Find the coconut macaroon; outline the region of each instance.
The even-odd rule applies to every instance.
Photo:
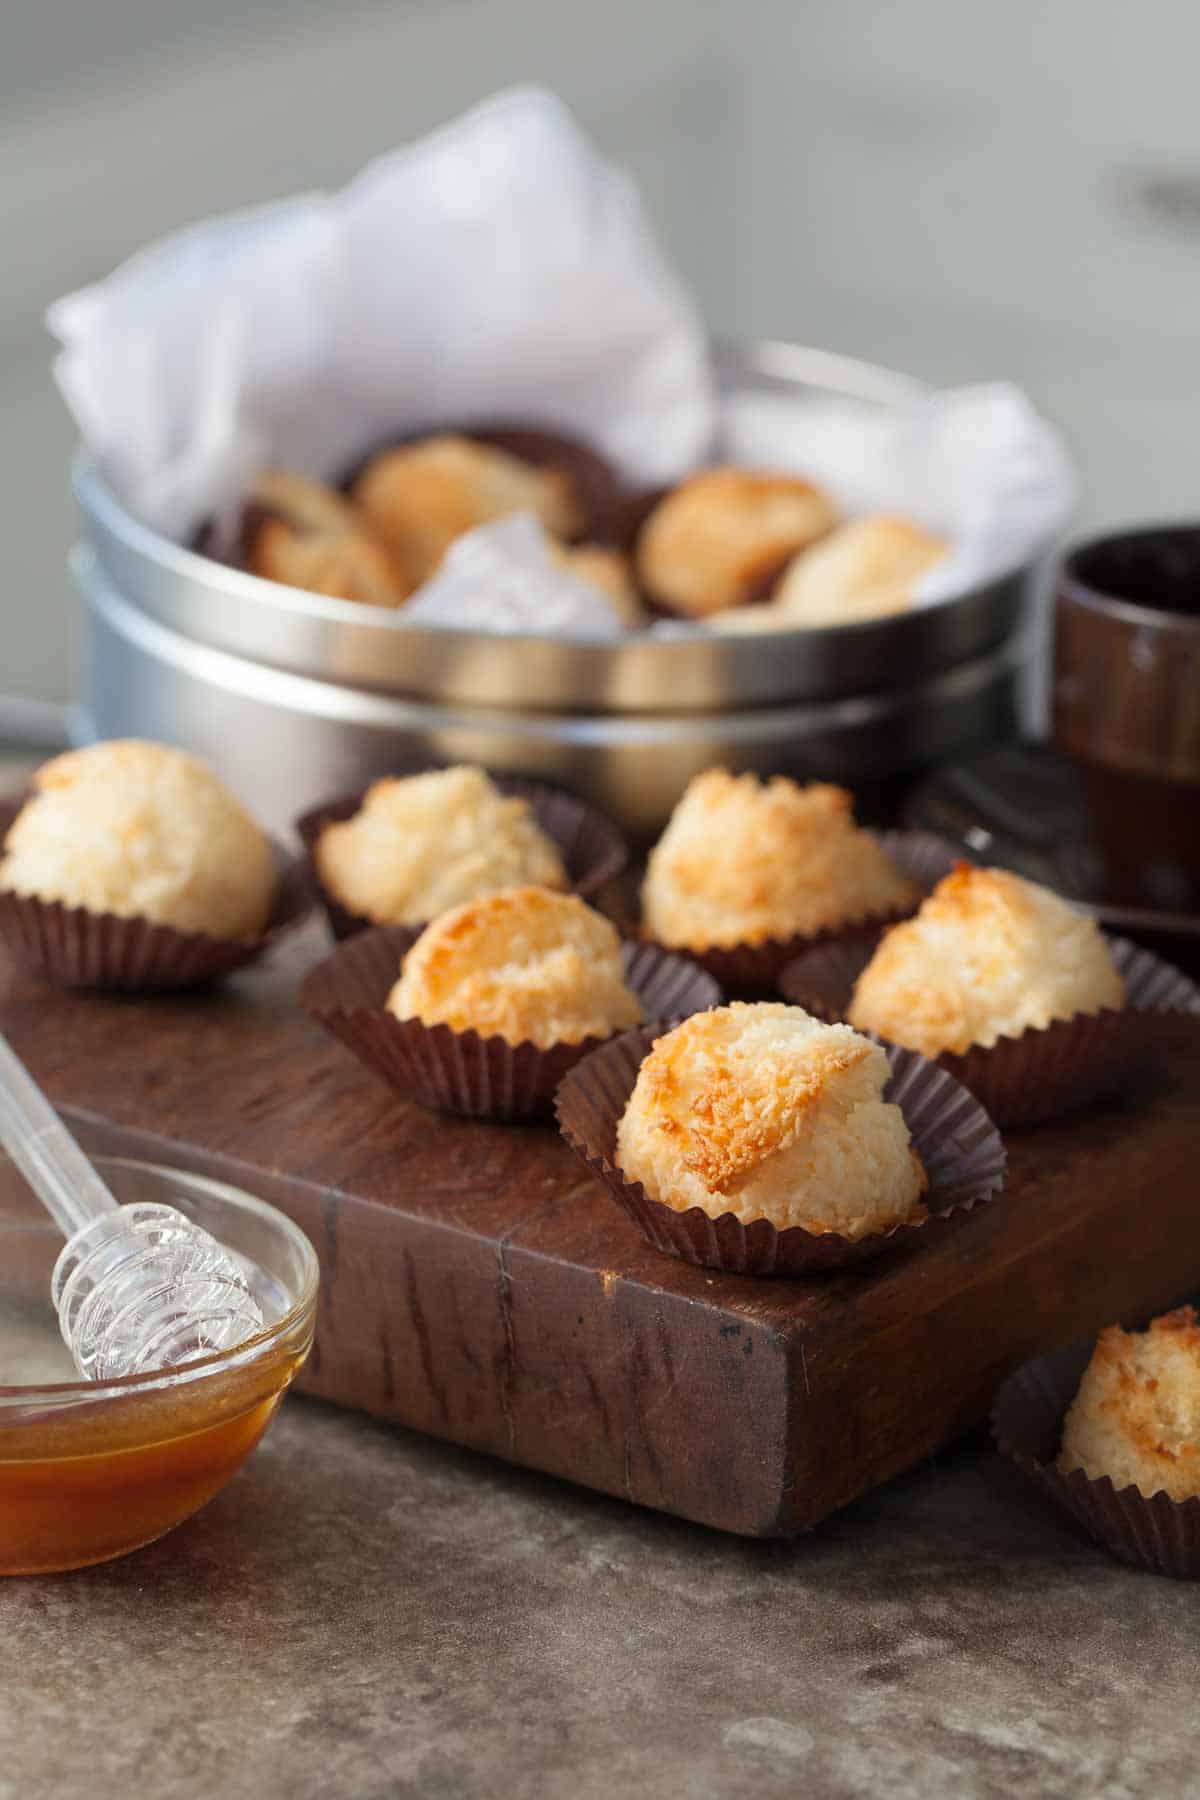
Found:
[[[503,1038],[511,1044],[530,1042],[542,1047],[604,1037],[642,1022],[642,1004],[625,982],[619,934],[611,923],[577,897],[528,886],[494,892],[445,913],[428,926],[404,959],[402,976],[388,997],[387,1007],[395,1016]]]
[[[359,811],[346,821],[325,825],[313,850],[318,876],[329,894],[348,910],[375,923],[420,924],[468,900],[500,888],[529,884],[558,889],[568,887],[567,873],[555,843],[540,829],[528,800],[502,794],[482,769],[466,766],[378,781],[369,788]]]
[[[358,531],[361,521],[356,509],[339,491],[321,480],[279,468],[269,468],[259,472],[250,491],[250,502],[288,524],[294,531],[308,535],[337,535]]]
[[[650,937],[669,947],[699,950],[814,934],[915,905],[920,892],[893,864],[876,839],[854,823],[851,794],[828,784],[801,785],[783,776],[761,783],[757,776],[712,769],[692,780],[649,858],[642,894],[643,924]]]
[[[798,1226],[811,1233],[837,1232],[852,1240],[925,1215],[926,1178],[901,1111],[882,1097],[889,1071],[885,1052],[847,1026],[822,1024],[800,1009],[781,1004],[734,1004],[692,1017],[657,1041],[640,1069],[617,1133],[617,1161],[626,1180],[640,1182],[650,1197],[680,1212],[697,1206],[714,1218],[731,1213],[745,1223],[764,1217],[781,1230]]]
[[[912,604],[917,581],[949,553],[949,543],[902,517],[874,514],[850,521],[798,557],[787,567],[772,599],[781,627],[822,626],[851,623],[904,611]]]
[[[1005,871],[961,865],[941,881],[914,916],[891,928],[858,980],[847,1016],[852,1024],[933,1057],[943,1052],[963,1053],[973,1045],[987,1046],[1061,1019],[1123,1005],[1124,987],[1099,928],[1052,892]]]
[[[29,897],[129,918],[139,917],[183,931],[230,939],[258,935],[268,922],[277,887],[275,860],[269,842],[231,792],[201,760],[178,749],[143,741],[117,740],[66,753],[41,766],[33,778],[34,793],[8,832],[0,868],[0,887]]]
[[[838,520],[832,503],[820,489],[797,477],[724,467],[705,470],[679,484],[657,503],[640,530],[636,550],[637,571],[643,588],[664,609],[687,618],[703,618],[749,601],[760,600],[792,557],[830,530]]]
[[[279,469],[261,471],[251,492],[251,504],[264,515],[254,525],[246,549],[246,563],[252,574],[330,597],[389,607],[400,606],[416,584],[409,570],[369,535],[361,516],[345,497],[323,482]]]
[[[1200,1323],[1194,1308],[1184,1307],[1153,1320],[1147,1331],[1128,1333],[1115,1325],[1100,1333],[1096,1347],[1065,1420],[1059,1467],[1065,1473],[1081,1468],[1091,1480],[1108,1476],[1116,1489],[1135,1485],[1148,1499],[1161,1490],[1176,1502],[1200,1496]]]
[[[789,563],[769,600],[734,608],[711,618],[712,629],[725,634],[753,634],[849,624],[901,612],[912,605],[918,580],[949,553],[949,543],[904,518],[875,514],[846,522]]]
[[[400,607],[412,588],[385,552],[362,532],[300,533],[282,519],[266,518],[258,526],[246,555],[249,571],[264,578],[332,598],[385,607]]]
[[[524,510],[532,511],[552,535],[563,540],[577,535],[582,523],[581,505],[572,477],[565,469],[535,465],[496,447],[461,436],[439,435],[374,457],[355,484],[354,496],[372,530],[420,581],[432,576],[454,539],[481,524]]]

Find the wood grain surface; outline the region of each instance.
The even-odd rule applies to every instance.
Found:
[[[301,1386],[338,1403],[733,1533],[776,1537],[801,1530],[982,1420],[998,1382],[1021,1359],[1110,1322],[1159,1309],[1200,1284],[1200,1031],[1176,1028],[1163,1070],[1117,1104],[1013,1138],[1007,1194],[926,1248],[809,1281],[753,1280],[693,1268],[655,1253],[550,1129],[447,1120],[395,1097],[295,1008],[295,984],[327,942],[314,924],[273,960],[209,994],[139,1000],[59,993],[0,966],[0,1027],[93,1148],[168,1161],[240,1184],[280,1206],[312,1236],[324,1274],[317,1343]]]

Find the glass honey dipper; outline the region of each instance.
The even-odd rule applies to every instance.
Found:
[[[264,1316],[238,1263],[217,1240],[171,1205],[144,1203],[120,1206],[5,1039],[0,1035],[0,1142],[67,1238],[52,1275],[51,1292],[63,1338],[82,1377],[99,1381],[155,1371],[238,1346],[264,1329]]]

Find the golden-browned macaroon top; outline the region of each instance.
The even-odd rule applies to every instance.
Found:
[[[1177,1502],[1200,1495],[1200,1322],[1193,1307],[1186,1306],[1153,1320],[1147,1331],[1128,1333],[1115,1325],[1102,1332],[1065,1421],[1059,1465],[1066,1472],[1080,1467],[1091,1479],[1110,1478],[1117,1489],[1135,1485],[1146,1498],[1161,1490]]]
[[[275,860],[267,839],[223,782],[200,759],[170,746],[136,740],[114,740],[66,753],[41,766],[33,778],[34,793],[8,831],[0,873],[0,887],[29,896],[124,917],[140,917],[184,931],[231,939],[257,935],[268,922],[277,886]]]
[[[767,1217],[779,1230],[799,1226],[811,1232],[836,1231],[852,1239],[924,1215],[925,1178],[900,1109],[882,1099],[889,1068],[883,1050],[844,1025],[826,1026],[794,1006],[736,1003],[692,1017],[657,1041],[643,1063],[617,1131],[617,1161],[626,1180],[640,1182],[650,1197],[681,1212],[697,1206],[714,1218],[730,1212],[745,1222]]]
[[[837,515],[828,496],[803,478],[728,467],[706,469],[679,484],[658,502],[642,526],[636,546],[637,569],[642,586],[661,607],[687,618],[701,618],[764,596],[789,559],[834,527]]]
[[[1061,1019],[1123,1005],[1124,989],[1102,933],[1094,923],[1049,890],[1002,870],[963,865],[942,880],[914,916],[889,930],[856,985],[848,1017],[852,1023],[933,1057],[944,1051],[962,1053],[975,1044],[985,1046]]]
[[[604,1037],[642,1022],[642,1005],[624,980],[620,938],[612,924],[577,897],[530,886],[501,890],[459,906],[430,923],[404,959],[403,971],[386,1004],[396,1016],[502,1038],[512,1044],[531,1042],[542,1047]]]
[[[407,777],[385,778],[369,787],[359,811],[346,821],[325,826],[313,851],[318,873],[325,888],[345,909],[378,923],[422,924],[462,902],[499,888],[528,884],[564,889],[569,885],[562,858],[554,842],[542,831],[527,799],[502,794],[482,769],[460,766]]]
[[[372,528],[420,581],[432,576],[454,539],[483,523],[526,510],[533,512],[552,535],[565,539],[576,535],[583,523],[580,501],[570,474],[562,468],[537,466],[494,446],[447,433],[375,456],[354,485],[354,496]]]
[[[833,626],[896,613],[910,607],[919,579],[948,554],[950,543],[903,517],[872,513],[845,523],[791,561],[774,593],[773,604],[787,625]]]
[[[763,783],[753,774],[736,775],[714,768],[692,780],[649,858],[642,894],[643,924],[650,937],[672,947],[703,949],[814,934],[915,905],[920,892],[894,865],[874,837],[854,822],[851,795],[843,788],[817,783],[802,786],[782,775]]]

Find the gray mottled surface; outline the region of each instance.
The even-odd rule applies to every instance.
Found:
[[[829,1796],[1168,1798],[1197,1793],[1198,1590],[1122,1569],[1072,1534],[986,1450],[968,1446],[871,1497],[793,1545],[748,1544],[660,1518],[294,1398],[257,1457],[223,1496],[167,1540],[121,1563],[68,1577],[0,1582],[0,1796],[13,1800],[78,1795],[305,1797],[537,1797]]]

